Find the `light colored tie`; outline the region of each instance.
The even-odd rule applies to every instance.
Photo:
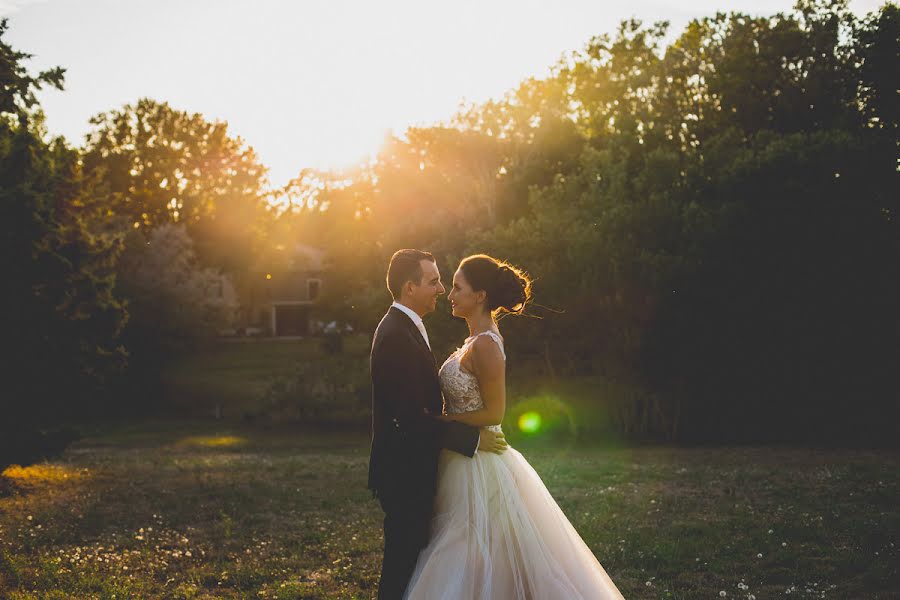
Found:
[[[431,350],[430,343],[427,333],[425,329],[424,324],[420,325],[417,324],[418,328],[426,342],[426,344],[429,348],[429,350]]]

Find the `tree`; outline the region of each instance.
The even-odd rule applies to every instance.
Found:
[[[8,19],[4,18],[0,20],[0,113],[3,117],[2,127],[10,127],[10,117],[14,118],[21,125],[27,124],[39,111],[39,105],[34,93],[46,84],[61,90],[63,85],[64,69],[58,67],[41,72],[36,75],[30,75],[24,64],[32,55],[15,50],[2,39],[8,28]]]
[[[95,409],[102,387],[124,367],[126,354],[118,338],[127,318],[123,303],[112,293],[115,285],[114,266],[121,247],[119,238],[97,233],[90,226],[96,210],[93,182],[85,177],[80,166],[78,153],[59,139],[46,143],[40,108],[34,97],[34,90],[45,84],[62,87],[62,69],[54,69],[31,77],[21,62],[29,57],[0,41],[0,69],[3,79],[0,103],[0,216],[6,230],[0,246],[0,269],[4,274],[4,293],[0,302],[0,321],[7,349],[4,353],[4,427],[27,429],[29,425]],[[8,28],[5,20],[0,23],[0,37]]]
[[[142,99],[119,109],[100,114],[90,119],[94,129],[88,134],[84,154],[85,171],[96,175],[110,195],[109,212],[124,221],[127,227],[145,231],[167,224],[182,223],[196,243],[198,254],[203,263],[233,270],[247,266],[249,257],[260,248],[268,216],[264,185],[266,173],[252,148],[246,147],[240,138],[230,137],[225,122],[209,122],[202,115],[176,110],[167,104],[148,99]]]
[[[531,211],[522,218],[482,234],[477,241],[508,257],[519,255],[544,280],[534,287],[540,296],[568,310],[542,338],[551,341],[557,330],[570,373],[585,372],[591,363],[578,357],[593,355],[599,372],[651,385],[665,400],[655,403],[649,429],[671,436],[753,436],[764,430],[780,436],[794,435],[803,424],[840,425],[844,434],[860,435],[889,398],[885,339],[897,330],[883,298],[900,299],[898,285],[888,278],[890,256],[897,256],[895,137],[887,144],[891,105],[880,92],[890,67],[891,10],[862,30],[862,47],[851,35],[858,27],[844,2],[799,4],[796,14],[752,19],[742,14],[722,15],[694,22],[663,55],[659,43],[665,28],[626,21],[615,39],[598,38],[559,73],[569,81],[579,126],[591,142],[575,170],[530,193]],[[864,123],[857,98],[861,91],[883,115]],[[867,401],[856,401],[866,417],[846,414],[848,397],[861,393]],[[855,59],[871,55],[871,70],[858,77]],[[776,414],[785,427],[768,425]]]
[[[131,299],[129,305],[131,335],[138,331],[169,344],[207,339],[232,323],[236,302],[228,279],[216,270],[199,264],[195,254],[193,242],[183,225],[167,224],[153,229],[146,238],[134,231],[128,236],[125,250],[118,265],[120,290],[123,295]]]

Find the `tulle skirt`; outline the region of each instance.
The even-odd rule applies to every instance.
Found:
[[[472,459],[447,450],[441,450],[438,468],[438,483],[429,543],[421,553],[404,597],[410,600],[527,600],[563,599],[609,600],[623,597],[598,561],[560,509],[536,472],[517,450],[510,448],[501,455],[479,451]]]

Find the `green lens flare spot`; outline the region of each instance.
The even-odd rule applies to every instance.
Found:
[[[526,412],[521,415],[518,420],[518,426],[520,430],[526,433],[536,433],[541,427],[542,419],[539,413],[531,411],[532,412]]]

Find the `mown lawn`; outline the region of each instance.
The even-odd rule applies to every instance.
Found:
[[[255,412],[259,407],[266,390],[276,378],[292,375],[299,363],[324,357],[323,338],[289,339],[271,338],[222,340],[208,347],[176,356],[163,366],[162,381],[166,403],[180,414],[191,411],[195,414],[212,415],[217,403],[225,416],[238,418],[247,412]],[[370,342],[369,336],[351,335],[344,338],[345,352],[352,355],[367,355]]]
[[[102,425],[57,460],[25,468],[9,468],[0,495],[0,598],[373,598],[376,588],[382,545],[380,509],[364,488],[368,454],[367,435],[251,429],[212,423],[157,423]],[[900,524],[900,456],[896,452],[756,447],[701,449],[608,446],[555,448],[519,446],[627,598],[778,598],[897,599],[900,582],[898,551]]]

